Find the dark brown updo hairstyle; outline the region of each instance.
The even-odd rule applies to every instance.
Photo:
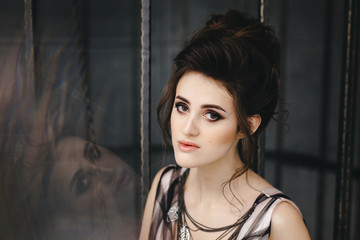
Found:
[[[185,73],[192,71],[201,73],[221,83],[227,90],[234,100],[238,123],[238,129],[246,136],[239,141],[238,150],[240,157],[244,164],[244,169],[238,169],[230,180],[239,176],[250,168],[255,154],[257,136],[267,125],[274,113],[279,97],[278,89],[279,79],[280,47],[279,43],[272,28],[263,24],[257,19],[235,10],[230,10],[223,14],[214,14],[203,29],[199,30],[181,52],[174,59],[173,71],[157,108],[159,122],[166,144],[171,147],[171,132],[170,119],[178,82]],[[261,115],[261,124],[253,134],[248,118],[255,115]]]

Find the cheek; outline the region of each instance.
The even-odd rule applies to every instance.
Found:
[[[222,128],[215,129],[209,134],[210,136],[208,142],[209,144],[218,146],[227,145],[232,145],[233,143],[238,141],[238,137],[237,136],[238,134],[236,130],[236,127],[228,126],[224,127],[220,127]]]
[[[173,110],[170,117],[170,130],[171,134],[172,134],[176,132],[180,125],[180,120],[178,115],[177,117],[177,113]]]
[[[170,133],[173,134],[173,130],[175,126],[175,121],[173,111],[172,112],[170,118]]]

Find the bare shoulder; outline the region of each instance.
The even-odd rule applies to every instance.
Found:
[[[291,204],[287,202],[283,202],[278,204],[275,209],[271,221],[270,240],[281,240],[285,239],[300,240],[305,240],[310,239],[309,234],[302,217],[299,211]]]
[[[139,239],[142,240],[147,240],[149,235],[152,218],[152,213],[153,211],[156,194],[157,188],[158,185],[163,172],[166,168],[167,167],[165,167],[160,170],[159,170],[155,176],[150,189],[147,199],[145,207],[143,214],[141,230]]]
[[[248,184],[253,188],[259,190],[261,190],[269,188],[274,188],[273,186],[262,177],[253,171],[252,170],[248,170],[247,172],[247,176]]]

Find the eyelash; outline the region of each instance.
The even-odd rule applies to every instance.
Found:
[[[175,104],[175,107],[179,113],[183,113],[189,109],[187,105],[185,103],[179,102]],[[186,108],[186,110],[180,110],[180,108]]]
[[[219,120],[223,119],[223,118],[220,114],[215,111],[206,111],[204,114],[204,115],[209,121],[214,122],[218,121]],[[180,114],[182,114],[188,111],[189,110],[188,105],[182,102],[177,102],[179,103],[175,103],[175,107]],[[215,118],[215,119],[213,118],[214,116]]]
[[[90,188],[92,178],[91,173],[82,172],[77,176],[75,176],[75,180],[72,187],[76,195],[79,196],[89,189],[89,186]]]
[[[208,120],[213,122],[223,119],[223,117],[218,113],[214,111],[207,111],[205,114],[205,116],[209,115],[207,118]],[[215,119],[214,119],[210,116],[215,116]]]

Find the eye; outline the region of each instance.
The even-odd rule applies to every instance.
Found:
[[[185,103],[179,102],[175,104],[175,108],[176,107],[178,112],[181,113],[187,112],[189,109],[188,107]]]
[[[214,122],[219,120],[223,118],[221,115],[216,112],[212,111],[207,112],[205,113],[205,117],[209,120]]]
[[[86,191],[89,187],[90,186],[91,178],[89,174],[87,174],[79,176],[75,183],[75,191],[77,195],[79,195]]]
[[[74,175],[71,180],[70,184],[70,188],[73,193],[78,196],[88,190],[91,185],[91,176],[90,172],[86,171],[83,169],[79,169]]]

